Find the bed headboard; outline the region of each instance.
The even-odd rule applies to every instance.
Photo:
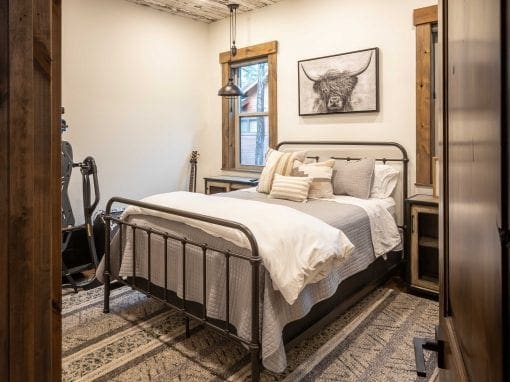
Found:
[[[396,210],[397,220],[399,227],[406,231],[404,213],[405,200],[408,196],[408,164],[409,160],[406,149],[400,144],[395,142],[363,141],[283,141],[277,144],[276,148],[283,151],[288,150],[305,149],[309,152],[309,158],[315,159],[316,161],[328,159],[343,160],[343,161],[358,160],[367,157],[375,158],[376,161],[394,166],[400,170],[400,178],[397,186],[393,194],[396,204]]]

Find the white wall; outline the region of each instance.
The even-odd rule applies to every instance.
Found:
[[[73,144],[76,162],[88,155],[94,156],[98,164],[102,206],[113,195],[140,198],[150,194],[186,188],[189,152],[195,148],[200,149],[198,190],[203,190],[202,176],[221,174],[221,99],[215,94],[222,84],[218,54],[228,48],[228,19],[209,25],[178,17],[120,0],[65,0],[63,4],[63,103],[70,128],[63,137]],[[274,40],[279,42],[278,64],[278,139],[394,140],[403,144],[410,154],[410,184],[414,185],[415,135],[415,30],[412,24],[412,9],[434,4],[434,0],[288,0],[238,16],[238,47]],[[372,47],[380,47],[380,113],[304,117],[298,117],[297,60]],[[81,177],[75,168],[71,191],[73,206],[76,215],[81,215]]]
[[[133,198],[185,188],[190,154],[197,138],[197,130],[206,123],[206,102],[203,77],[204,65],[207,55],[208,25],[119,0],[64,0],[63,5],[63,63],[62,82],[63,104],[66,109],[65,118],[71,127],[62,137],[73,145],[75,162],[91,154],[97,161],[101,194],[101,209],[111,196],[120,195]],[[82,214],[80,169],[74,169],[70,193],[74,211],[79,221]]]
[[[414,186],[415,166],[415,32],[412,19],[413,9],[438,3],[433,0],[287,0],[259,10],[238,16],[237,46],[241,47],[273,40],[278,40],[278,140],[318,139],[355,140],[392,140],[404,144],[410,156],[410,184]],[[368,48],[380,47],[380,112],[376,113],[298,117],[297,64],[298,60]],[[199,176],[221,174],[221,99],[215,95],[221,84],[221,73],[217,55],[228,48],[228,21],[212,23],[209,30],[208,71],[207,93],[208,97],[207,125],[199,131],[199,148],[201,155],[199,165]]]

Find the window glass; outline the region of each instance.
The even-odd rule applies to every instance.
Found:
[[[239,108],[240,113],[268,112],[268,98],[267,94],[268,88],[268,66],[267,61],[265,62],[245,65],[238,68],[238,86],[246,93],[246,97],[240,97]]]
[[[249,62],[241,66],[236,69],[236,81],[238,86],[245,92],[245,96],[237,99],[237,105],[235,109],[235,115],[238,141],[237,154],[237,163],[241,166],[264,166],[264,156],[269,144],[268,91],[268,65],[267,61],[259,61],[255,62]]]
[[[269,134],[268,133],[268,116],[258,116],[256,117],[240,117],[240,123],[241,129],[239,146],[240,148],[240,164],[244,166],[262,166],[264,163],[264,157],[268,147]]]

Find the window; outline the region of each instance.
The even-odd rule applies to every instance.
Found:
[[[245,166],[262,166],[264,163],[264,155],[267,150],[269,143],[269,127],[268,118],[269,114],[268,101],[268,66],[267,59],[263,59],[256,62],[243,63],[235,69],[235,79],[238,86],[245,92],[246,96],[235,100],[236,105],[234,113],[237,143],[235,152],[236,160],[236,167],[241,168]]]
[[[223,169],[235,170],[261,171],[267,149],[276,145],[277,118],[276,109],[276,42],[271,42],[250,47],[239,49],[237,55],[230,60],[228,52],[220,54],[220,61],[223,66],[223,81],[227,82],[229,74],[233,74],[235,83],[246,93],[245,97],[239,97],[231,99],[223,98],[223,152],[222,165]]]

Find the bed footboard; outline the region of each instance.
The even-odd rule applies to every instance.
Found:
[[[111,223],[119,224],[119,250],[122,251],[123,236],[124,228],[127,236],[128,230],[132,232],[134,241],[136,238],[136,231],[142,231],[146,233],[148,240],[147,252],[141,255],[147,256],[148,271],[146,286],[136,282],[136,245],[133,245],[133,275],[128,281],[117,277],[117,281],[158,300],[184,314],[186,337],[190,336],[189,323],[190,319],[195,320],[242,344],[248,346],[251,358],[252,380],[257,382],[260,377],[260,363],[261,347],[259,314],[260,310],[260,289],[259,270],[261,261],[256,240],[251,231],[244,225],[231,221],[169,208],[119,197],[114,197],[107,202],[105,220],[104,288],[104,313],[109,313],[110,307],[110,283],[112,278],[111,267]],[[127,222],[121,218],[115,218],[111,213],[113,203],[139,207],[168,214],[169,218],[176,216],[231,228],[239,231],[246,236],[250,244],[250,255],[240,254],[227,250],[216,248],[206,243],[198,243],[185,237],[160,231],[147,227]],[[251,267],[252,286],[251,291],[251,337],[249,341],[237,335],[232,329],[229,318],[230,312],[230,261],[232,257],[247,261]],[[206,297],[207,275],[207,253],[210,250],[225,258],[225,272],[226,276],[225,285],[226,302],[224,327],[215,320],[209,319],[207,315],[207,301]],[[194,246],[202,250],[202,286],[203,290],[202,311],[200,315],[188,309],[186,297],[186,246]],[[167,296],[168,288],[168,239],[180,242],[182,261],[182,297],[180,305],[168,300]],[[164,296],[156,296],[151,291],[151,236],[160,236],[164,241]]]

